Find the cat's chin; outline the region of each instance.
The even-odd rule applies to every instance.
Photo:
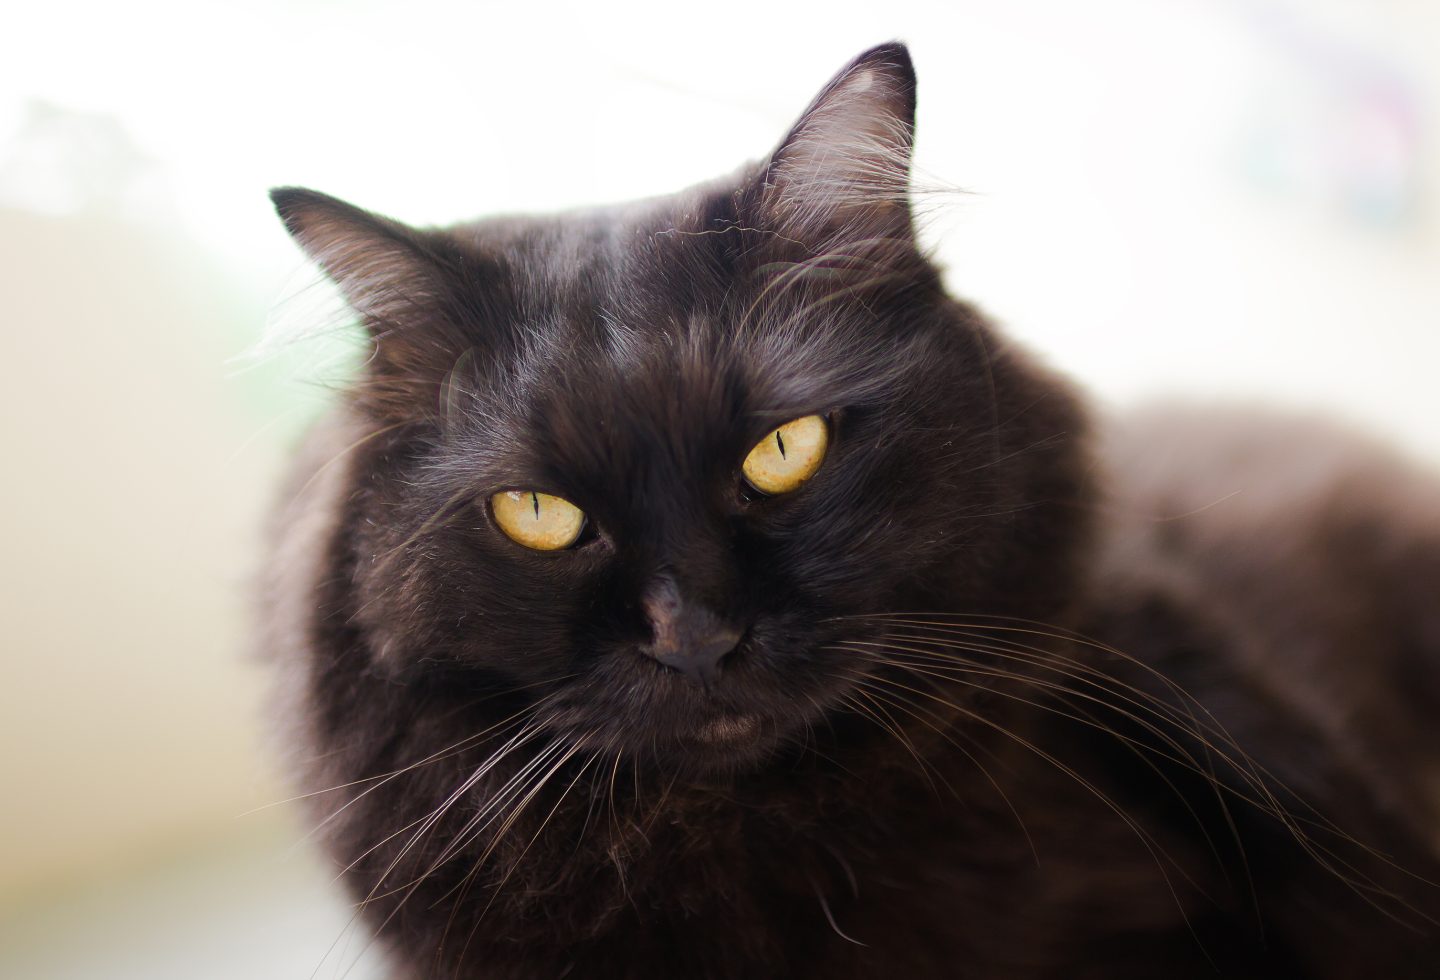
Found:
[[[659,748],[654,758],[657,769],[680,775],[701,778],[712,776],[730,777],[754,772],[762,768],[774,758],[778,746],[772,741],[759,741],[735,742],[723,744],[701,742],[697,740]]]
[[[755,714],[727,714],[701,721],[691,732],[680,735],[673,742],[669,750],[686,763],[704,768],[720,768],[729,769],[747,765],[768,753],[776,742],[774,727]]]
[[[750,739],[758,735],[761,727],[761,719],[755,714],[741,714],[717,718],[702,724],[695,734],[695,739],[708,744],[720,745]]]
[[[651,747],[659,762],[697,770],[714,771],[732,771],[751,767],[770,757],[784,740],[784,732],[773,722],[756,713],[724,712],[707,717],[665,739],[657,740]]]

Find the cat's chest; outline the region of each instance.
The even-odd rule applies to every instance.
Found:
[[[937,963],[990,963],[989,970],[1019,968],[1007,957],[1071,938],[1159,931],[1183,923],[1181,907],[1145,842],[1097,800],[1092,807],[1076,796],[1050,800],[1063,815],[1040,809],[1036,797],[1005,799],[998,784],[965,798],[922,782],[896,795],[893,787],[874,786],[868,808],[814,797],[808,812],[773,803],[760,808],[730,797],[665,803],[665,808],[590,832],[590,846],[548,849],[542,860],[557,877],[551,887],[524,886],[537,902],[533,912],[573,925],[576,948],[587,947],[598,934],[642,944],[660,937],[681,947],[708,948],[718,936],[756,961],[833,962],[827,976],[873,976],[879,964],[922,977]],[[526,862],[534,873],[541,865],[533,849]]]

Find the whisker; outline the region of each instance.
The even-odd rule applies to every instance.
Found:
[[[877,726],[900,742],[910,756],[915,762],[918,770],[938,797],[939,791],[932,774],[933,768],[921,756],[913,742],[889,714],[887,710],[867,692],[857,687],[845,701],[863,715],[871,719]],[[864,697],[869,702],[869,706],[859,703],[857,697]],[[948,786],[953,794],[954,789]]]
[[[417,825],[421,825],[377,879],[370,891],[356,906],[349,922],[319,961],[315,971],[328,959],[341,938],[356,924],[367,907],[379,897],[384,882],[421,838],[438,822],[455,802],[503,758],[538,733],[540,727],[532,720],[495,752],[444,801],[427,815],[399,829],[367,849],[341,871],[342,875],[352,870],[372,852]],[[358,956],[363,956],[399,910],[398,904],[380,925],[371,931],[370,937]]]
[[[577,739],[512,811],[510,815],[459,885],[460,893],[454,905],[440,944],[441,948],[454,920],[454,912],[460,907],[475,877],[516,820],[555,775],[582,747]],[[456,976],[458,980],[460,968],[481,922],[530,849],[563,803],[572,788],[580,779],[596,757],[592,755],[588,758],[562,792],[535,832],[515,859],[511,862],[500,881],[491,892],[490,898],[477,916],[456,961]],[[435,904],[456,890],[452,889]]]
[[[872,699],[879,698],[912,716],[938,734],[963,754],[976,766],[999,796],[1016,821],[1038,866],[1040,862],[1038,851],[1028,827],[1010,798],[993,775],[971,752],[954,740],[951,734],[943,730],[932,721],[917,711],[915,707],[900,699],[894,699],[872,689],[867,691],[856,691]],[[972,737],[970,741],[979,749],[978,743]],[[952,794],[959,798],[959,794],[951,788]]]
[[[485,729],[469,736],[449,747],[392,772],[370,777],[295,798],[301,799],[377,780],[376,785],[367,788],[321,820],[301,839],[300,844],[312,837],[351,806],[370,793],[379,789],[394,779],[427,765],[459,754],[486,736],[504,728],[527,714],[536,712],[540,707],[557,697],[558,691],[545,696]],[[470,707],[491,699],[487,696],[465,707]],[[528,685],[510,689],[516,691],[540,685]]]
[[[998,667],[968,661],[956,663],[953,658],[942,658],[930,651],[897,643],[872,643],[865,641],[843,641],[845,645],[863,648],[877,647],[888,652],[933,658],[923,664],[930,671],[943,671],[948,678],[962,684],[1049,710],[1049,706],[1039,705],[990,686],[966,681],[954,675],[962,673],[1015,681],[1049,691],[1079,697],[1107,709],[1141,726],[1167,744],[1178,755],[1170,755],[1093,720],[1088,724],[1137,748],[1143,748],[1207,778],[1213,778],[1213,774],[1203,768],[1179,742],[1147,720],[1131,712],[1084,691],[1078,691],[1065,685],[1004,670]],[[895,666],[914,671],[922,669],[920,664],[891,661]],[[986,647],[962,647],[976,652],[995,653]],[[1054,712],[1086,724],[1086,719],[1063,712]],[[1264,804],[1241,796],[1258,807]],[[862,648],[854,652],[866,652]]]
[[[407,419],[378,428],[366,434],[335,453],[312,473],[293,495],[293,499],[302,499],[309,488],[343,458],[370,441],[410,424]]]
[[[978,713],[933,694],[882,676],[873,676],[861,682],[862,684],[881,683],[939,703],[953,711],[1010,739],[1052,765],[1072,779],[1121,819],[1150,854],[1188,930],[1203,952],[1204,947],[1195,931],[1166,866],[1166,862],[1200,894],[1205,895],[1204,891],[1144,828],[1111,798],[1077,771],[1032,742]]]
[[[943,613],[881,613],[842,617],[836,619],[881,620],[953,630],[958,626],[988,631],[1015,632],[1072,642],[1112,656],[1136,668],[1157,681],[1180,700],[1192,722],[1187,732],[1198,739],[1206,750],[1217,752],[1228,766],[1266,800],[1262,808],[1280,821],[1303,848],[1317,845],[1300,826],[1300,822],[1325,831],[1414,880],[1435,887],[1434,883],[1397,863],[1387,854],[1349,834],[1317,810],[1300,794],[1247,753],[1205,706],[1178,684],[1153,667],[1114,647],[1062,627],[1017,617],[980,614],[957,615],[950,622],[937,622],[935,617],[951,615]],[[1239,757],[1239,761],[1230,758],[1210,740],[1209,735],[1221,738]],[[1306,812],[1299,815],[1283,804],[1275,794],[1277,789]],[[1124,685],[1132,693],[1151,699],[1155,697],[1130,685]],[[1210,723],[1203,727],[1194,714],[1196,708]],[[1029,647],[1032,651],[1053,657],[1052,652]],[[976,619],[995,621],[983,625],[967,621]],[[1022,628],[993,623],[1020,622]],[[1235,790],[1217,779],[1215,786]]]
[[[1138,748],[1185,767],[1209,782],[1220,802],[1222,817],[1236,842],[1247,881],[1251,881],[1248,862],[1238,828],[1220,793],[1230,794],[1274,817],[1308,856],[1373,907],[1399,923],[1404,921],[1371,896],[1378,896],[1429,922],[1434,919],[1376,881],[1304,829],[1302,823],[1331,835],[1414,880],[1430,885],[1427,879],[1396,863],[1390,856],[1348,834],[1245,752],[1201,703],[1152,668],[1119,651],[1066,630],[1037,629],[1031,620],[1024,628],[963,622],[968,618],[1013,619],[1008,617],[955,617],[962,622],[937,622],[932,613],[924,620],[917,614],[883,614],[848,618],[883,621],[905,626],[927,626],[954,633],[958,626],[1029,634],[1076,643],[1109,652],[1123,661],[1140,667],[1179,699],[1186,712],[1182,713],[1153,696],[1090,668],[1088,677],[1074,678],[1110,695],[1098,679],[1116,683],[1145,701],[1135,705],[1198,741],[1206,762],[1202,765],[1187,751],[1121,706],[1090,696],[1089,700],[1146,728],[1185,757],[1175,759],[1153,746],[1129,741],[1133,751]],[[1020,644],[999,645],[987,637],[983,645],[951,643],[951,648],[1005,657],[1065,674],[1053,664],[1058,655],[1053,651]],[[1216,756],[1256,795],[1252,795],[1220,779],[1212,764]],[[1057,712],[1126,740],[1124,736],[1088,715],[1084,718]],[[993,675],[1044,688],[1037,678],[1000,672]],[[1275,795],[1277,788],[1307,812],[1296,814]],[[1053,683],[1054,692],[1087,698],[1086,693]],[[1221,739],[1239,756],[1238,760],[1212,741],[1212,735]],[[1194,712],[1197,707],[1211,724],[1203,724]],[[923,637],[920,642],[941,645],[932,637]],[[936,650],[924,650],[921,655],[941,656]],[[980,673],[978,666],[966,666],[965,672]],[[1016,646],[1034,656],[1017,656]],[[1064,658],[1065,667],[1077,666],[1076,662]],[[996,694],[988,685],[973,685]],[[1045,711],[1056,709],[1036,704]],[[1251,888],[1252,906],[1257,901]]]

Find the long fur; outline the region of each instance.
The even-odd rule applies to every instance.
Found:
[[[861,55],[825,88],[772,155],[730,177],[661,200],[544,218],[507,218],[421,231],[307,190],[276,191],[280,217],[361,316],[373,348],[361,375],[303,450],[276,523],[261,642],[273,657],[316,827],[397,977],[1259,977],[1432,977],[1440,961],[1440,867],[1431,844],[1440,621],[1431,593],[1440,561],[1433,481],[1408,473],[1406,494],[1376,493],[1401,467],[1380,461],[1363,480],[1311,472],[1256,443],[1243,485],[1271,487],[1272,511],[1226,509],[1202,481],[1234,470],[1232,427],[1094,427],[1079,394],[946,292],[916,240],[908,190],[915,84],[906,49],[892,43]],[[743,638],[705,686],[647,656],[654,585]],[[796,493],[767,499],[745,488],[739,463],[778,424],[813,413],[829,420],[832,447],[817,476]],[[494,526],[485,502],[506,488],[555,493],[586,511],[589,531],[566,552],[528,552]],[[1191,465],[1154,466],[1176,443],[1198,447]]]

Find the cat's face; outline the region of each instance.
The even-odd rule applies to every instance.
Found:
[[[544,699],[545,724],[596,746],[725,768],[757,759],[835,711],[875,665],[859,651],[891,612],[1046,610],[1063,588],[1078,521],[1055,498],[1076,496],[1072,446],[1079,420],[1067,396],[1002,350],[977,318],[947,298],[915,244],[906,192],[914,81],[902,48],[871,51],[835,78],[771,158],[731,179],[639,205],[550,218],[491,220],[440,232],[416,231],[307,191],[276,192],[285,222],[365,318],[377,347],[352,400],[371,437],[356,451],[350,518],[354,617],[379,670],[462,671],[522,700]],[[744,471],[757,445],[781,474],[777,484]]]

